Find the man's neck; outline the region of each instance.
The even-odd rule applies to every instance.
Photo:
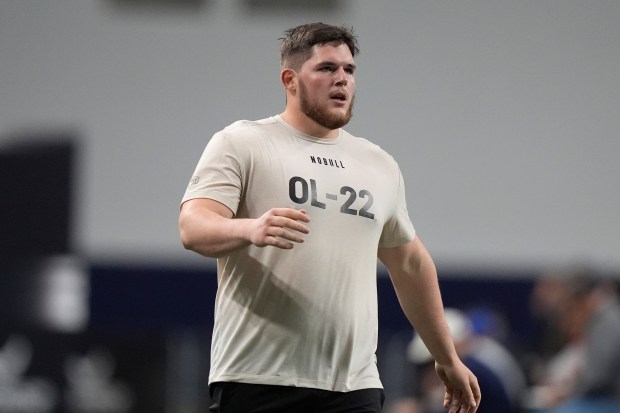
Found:
[[[294,113],[290,110],[286,110],[279,116],[288,124],[295,129],[305,134],[322,139],[336,139],[339,135],[339,129],[329,129],[319,124],[315,121],[302,113]]]

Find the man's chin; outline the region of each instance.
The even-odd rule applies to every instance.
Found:
[[[332,119],[328,121],[320,122],[318,123],[322,126],[327,128],[333,130],[340,128],[344,126],[349,122],[350,118],[346,117],[345,118],[341,117],[341,118]]]
[[[318,124],[328,129],[334,130],[342,127],[346,125],[350,121],[352,114],[350,110],[344,110],[341,108],[337,108],[328,110],[323,109],[322,111],[315,110],[305,111],[306,116],[313,120]]]
[[[324,123],[321,125],[332,129],[337,129],[342,127],[349,123],[349,122],[353,114],[349,111],[344,112],[342,111],[338,111],[330,116],[324,118]]]

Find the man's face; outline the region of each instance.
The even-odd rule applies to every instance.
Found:
[[[335,47],[330,45],[320,46],[315,46],[313,56],[303,64],[299,72],[299,100],[301,112],[322,126],[334,130],[347,124],[351,118],[355,93],[355,63],[350,51],[346,44]]]

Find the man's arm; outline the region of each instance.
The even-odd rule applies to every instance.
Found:
[[[242,219],[234,218],[232,211],[223,204],[211,199],[202,198],[187,201],[182,204],[179,219],[180,240],[185,248],[209,257],[219,257],[237,249],[244,248],[251,244],[261,247],[269,245],[284,249],[292,249],[295,243],[303,243],[303,237],[299,234],[307,234],[309,231],[307,226],[303,224],[309,222],[309,218],[305,211],[288,208],[273,208],[257,219]]]
[[[444,407],[450,407],[449,413],[475,413],[480,401],[480,391],[476,378],[463,364],[457,355],[444,314],[435,265],[430,255],[420,239],[417,237],[408,243],[395,248],[379,248],[378,256],[388,270],[400,304],[405,314],[423,340],[436,362],[436,369],[446,388]]]

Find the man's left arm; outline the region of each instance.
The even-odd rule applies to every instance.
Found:
[[[412,241],[397,247],[378,249],[378,257],[387,268],[401,306],[405,314],[435,359],[437,372],[446,387],[444,406],[450,408],[449,413],[474,413],[479,405],[481,396],[476,378],[467,367],[463,365],[456,352],[444,314],[442,301],[438,283],[436,268],[430,255],[417,235]]]

